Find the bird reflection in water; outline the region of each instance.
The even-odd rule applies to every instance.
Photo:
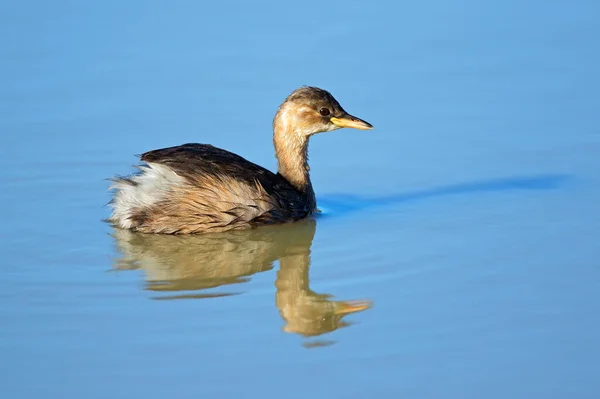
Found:
[[[314,293],[309,287],[310,250],[316,227],[316,221],[309,219],[295,223],[277,226],[268,226],[246,231],[235,231],[194,236],[150,235],[117,229],[113,233],[120,256],[113,265],[119,270],[143,269],[146,274],[147,289],[156,292],[171,292],[179,294],[158,298],[165,299],[190,298],[204,298],[231,295],[236,293],[207,293],[206,289],[249,281],[251,275],[272,269],[274,261],[279,260],[279,268],[276,278],[276,305],[285,323],[284,331],[308,337],[318,336],[348,325],[342,318],[346,315],[368,309],[372,304],[368,301],[333,301],[331,295]],[[307,347],[328,345],[331,341],[306,342]]]

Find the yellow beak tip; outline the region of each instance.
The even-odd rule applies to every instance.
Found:
[[[374,128],[371,124],[365,121],[355,117],[351,116],[347,116],[340,118],[332,117],[330,120],[332,123],[341,128],[352,128],[362,130],[370,130]]]

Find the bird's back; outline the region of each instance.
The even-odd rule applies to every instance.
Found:
[[[298,191],[282,176],[271,172],[231,152],[204,144],[185,144],[180,146],[155,150],[142,154],[141,159],[144,163],[137,174],[113,179],[115,194],[111,204],[114,211],[108,220],[119,227],[149,233],[185,234],[248,228],[258,225],[281,223],[305,218],[314,210],[304,193]]]

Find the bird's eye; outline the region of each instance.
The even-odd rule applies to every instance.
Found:
[[[322,116],[326,116],[330,115],[330,110],[328,108],[322,107],[324,108],[320,108],[319,112]]]

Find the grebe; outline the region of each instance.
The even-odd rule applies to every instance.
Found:
[[[273,138],[278,164],[278,174],[273,173],[233,153],[205,144],[188,144],[150,151],[141,155],[140,173],[125,177],[114,178],[112,187],[115,191],[111,204],[113,211],[108,221],[117,227],[146,233],[187,234],[243,229],[263,225],[296,221],[310,216],[316,209],[316,200],[309,174],[308,157],[308,142],[311,135],[343,128],[372,129],[372,125],[347,113],[328,91],[314,87],[301,87],[290,94],[280,106],[273,120]]]

